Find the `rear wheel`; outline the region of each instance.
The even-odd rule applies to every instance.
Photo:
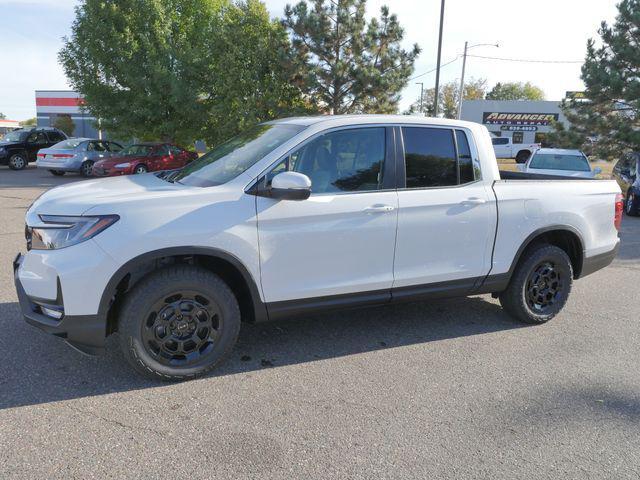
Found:
[[[119,319],[120,345],[125,358],[139,372],[147,376],[167,380],[183,380],[197,377],[210,371],[230,353],[238,337],[240,326],[240,313],[237,301],[232,291],[218,276],[207,270],[191,266],[173,266],[158,271],[136,284],[125,300]]]
[[[140,164],[136,166],[134,170],[134,174],[141,174],[146,173],[148,172],[148,168],[144,164]]]
[[[511,316],[525,323],[539,324],[547,322],[559,313],[564,306],[571,290],[573,275],[571,262],[564,250],[550,244],[537,244],[527,249],[515,270],[507,288],[499,297],[501,305]]]
[[[525,163],[529,158],[531,153],[527,150],[523,150],[518,152],[515,158],[516,162],[517,163],[522,164],[520,163]]]
[[[626,200],[625,207],[625,211],[627,215],[632,216],[638,216],[638,198],[633,192],[629,192]]]
[[[93,161],[86,160],[88,161],[83,162],[80,168],[80,172],[83,177],[88,177],[92,176],[92,172],[94,163]]]
[[[49,170],[49,172],[55,176],[61,176],[65,175],[65,173],[64,171],[56,170]]]
[[[16,153],[10,157],[8,165],[10,169],[15,170],[21,170],[25,168],[27,164],[27,159],[25,155],[21,153]]]

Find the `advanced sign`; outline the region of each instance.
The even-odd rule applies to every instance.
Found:
[[[559,119],[559,114],[535,113],[521,113],[483,112],[483,124],[500,125],[515,125],[522,126],[531,125],[546,126]]]

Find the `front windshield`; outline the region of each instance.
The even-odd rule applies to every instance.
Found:
[[[20,142],[25,140],[28,134],[28,132],[22,131],[14,131],[12,132],[7,132],[2,139],[3,142]]]
[[[74,149],[84,140],[75,138],[73,139],[69,139],[58,143],[51,147],[53,149]]]
[[[570,171],[587,172],[591,171],[588,161],[583,155],[561,154],[535,154],[530,163],[528,168],[535,169],[562,170]]]
[[[130,145],[121,151],[118,155],[125,156],[148,156],[151,152],[153,150],[153,146],[147,145]]]
[[[280,146],[303,130],[305,126],[285,124],[259,124],[223,143],[214,148],[206,154],[183,168],[173,180],[186,185],[204,187],[219,185],[223,184],[238,176],[275,149]]]

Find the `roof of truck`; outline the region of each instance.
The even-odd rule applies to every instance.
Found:
[[[331,124],[333,126],[349,125],[361,123],[363,124],[372,123],[389,123],[441,125],[458,126],[477,126],[477,123],[457,120],[410,115],[394,115],[372,114],[359,114],[355,115],[327,115],[296,117],[291,117],[275,120],[267,123],[302,125],[306,126],[323,123]]]

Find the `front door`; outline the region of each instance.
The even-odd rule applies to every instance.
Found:
[[[394,168],[390,168],[393,150],[392,131],[384,126],[333,130],[315,137],[301,146],[276,165],[263,180],[267,185],[278,172],[290,170],[306,174],[312,181],[312,194],[307,200],[297,201],[257,197],[257,211],[262,290],[266,301],[270,303],[291,300],[370,292],[371,298],[388,299],[393,280],[393,260],[398,212],[397,193],[394,187]]]
[[[497,218],[495,200],[489,187],[482,179],[476,151],[470,134],[461,129],[422,127],[402,127],[401,130],[404,148],[406,187],[398,190],[399,202],[398,232],[394,268],[394,296],[402,296],[403,291],[409,295],[438,289],[457,288],[459,294],[471,289],[478,279],[489,272]]]

